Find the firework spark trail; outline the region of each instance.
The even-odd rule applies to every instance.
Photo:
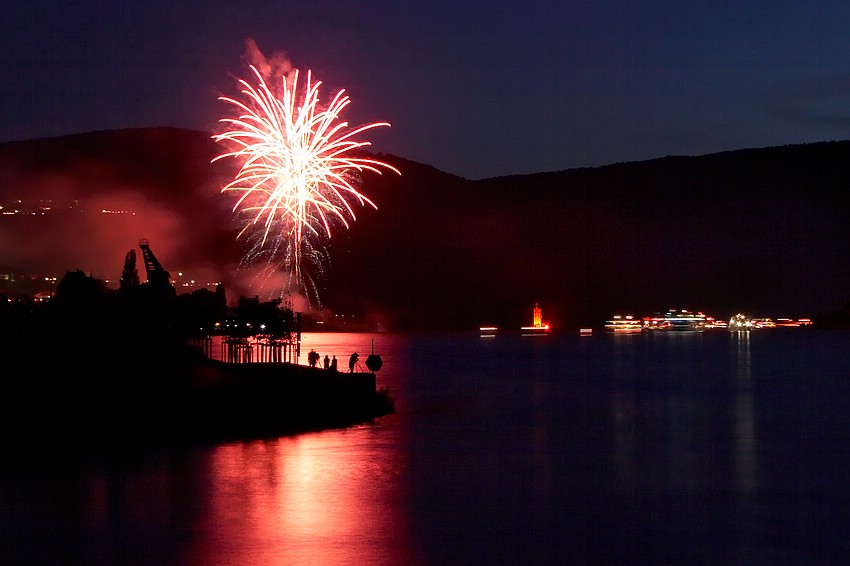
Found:
[[[269,266],[283,267],[302,294],[309,298],[307,284],[302,275],[302,257],[306,252],[314,264],[321,262],[321,255],[312,239],[330,238],[333,224],[339,223],[347,229],[356,216],[350,200],[378,209],[374,203],[354,187],[360,173],[370,171],[380,174],[385,169],[401,174],[396,168],[377,160],[354,156],[350,153],[371,143],[353,139],[367,130],[391,125],[386,122],[373,123],[349,130],[347,122],[337,122],[350,101],[344,90],[340,90],[325,109],[320,106],[319,95],[321,81],[314,81],[308,70],[303,99],[299,101],[297,70],[282,78],[282,95],[277,97],[253,64],[250,69],[258,82],[256,87],[245,80],[239,81],[245,101],[227,97],[219,98],[235,108],[237,116],[218,120],[227,127],[224,132],[212,137],[230,149],[212,160],[232,158],[240,162],[240,169],[234,179],[221,189],[223,193],[232,192],[240,195],[233,208],[247,219],[240,233],[253,239],[254,247],[248,255],[254,257],[265,255]]]

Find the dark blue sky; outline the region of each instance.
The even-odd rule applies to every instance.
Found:
[[[225,108],[216,96],[236,93],[234,75],[247,76],[242,62],[245,40],[252,37],[265,55],[284,50],[295,67],[312,70],[329,96],[344,87],[353,100],[345,117],[353,124],[387,120],[393,127],[369,131],[374,150],[389,152],[469,178],[530,173],[648,159],[669,155],[697,155],[727,150],[850,138],[850,3],[844,1],[700,2],[690,1],[529,2],[525,0],[462,2],[438,0],[416,5],[400,2],[285,1],[53,2],[6,0],[0,10],[0,142],[124,127],[170,126],[212,130]]]

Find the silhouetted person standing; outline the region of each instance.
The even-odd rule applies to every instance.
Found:
[[[324,358],[324,368],[325,370],[329,369],[330,361],[330,359],[328,355],[327,354]]]
[[[349,373],[353,373],[355,365],[358,361],[359,357],[358,353],[354,352],[350,357],[349,362]]]
[[[338,372],[337,361],[335,354],[331,362],[330,369],[334,372]]]

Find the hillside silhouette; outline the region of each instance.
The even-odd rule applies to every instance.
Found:
[[[731,151],[701,156],[669,156],[647,161],[470,181],[394,155],[377,155],[403,173],[364,174],[361,189],[379,208],[355,207],[357,218],[348,229],[337,228],[327,246],[329,259],[319,288],[323,307],[395,330],[469,328],[484,324],[515,326],[529,323],[533,305],[538,302],[555,329],[599,325],[613,313],[645,314],[670,308],[696,309],[721,318],[742,311],[754,316],[797,317],[832,312],[850,303],[847,262],[850,226],[843,218],[850,142],[840,141]],[[245,250],[237,239],[229,201],[218,192],[234,172],[229,163],[209,163],[218,150],[207,133],[165,128],[86,133],[58,138],[0,144],[0,199],[79,201],[78,208],[43,218],[0,217],[0,267],[11,272],[86,269],[100,277],[119,272],[123,255],[142,237],[151,238],[168,269],[198,272],[222,282],[232,292],[252,296],[250,276],[238,267]],[[81,211],[125,208],[137,214],[91,219]]]

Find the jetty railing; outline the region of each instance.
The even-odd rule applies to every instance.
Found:
[[[252,363],[292,363],[297,364],[300,356],[301,337],[293,333],[293,336],[272,338],[268,336],[242,337],[214,336],[198,337],[189,339],[189,344],[200,349],[207,358],[229,363],[239,364]]]

